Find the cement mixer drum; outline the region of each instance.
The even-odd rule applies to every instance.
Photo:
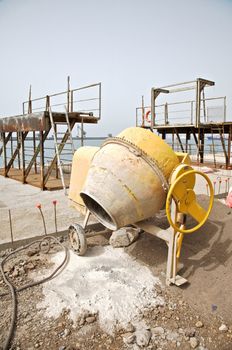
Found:
[[[140,128],[130,128],[125,130],[115,138],[108,138],[101,148],[95,153],[83,188],[80,194],[86,206],[97,218],[104,226],[112,230],[118,229],[124,226],[132,224],[153,216],[162,208],[164,207],[168,188],[168,179],[173,169],[179,162],[177,157],[173,150],[159,137],[150,131]]]

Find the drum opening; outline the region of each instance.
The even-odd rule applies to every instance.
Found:
[[[114,219],[106,209],[101,205],[93,198],[87,194],[85,193],[81,193],[80,195],[83,200],[85,205],[89,210],[103,225],[111,230],[117,230],[117,225]]]

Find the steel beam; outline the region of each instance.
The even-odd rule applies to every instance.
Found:
[[[29,174],[34,163],[40,152],[41,148],[41,140],[40,138],[40,142],[36,148],[34,152],[33,156],[28,165],[25,171],[25,181]],[[45,141],[50,131],[50,128],[49,130],[45,132],[43,136],[43,140]]]
[[[200,159],[200,163],[204,163],[204,130],[201,130],[200,135],[200,144],[199,151]]]
[[[22,174],[22,183],[25,183],[25,154],[24,143],[26,136],[24,139],[24,133],[22,132],[20,132],[21,142],[21,162],[22,168],[21,166]]]
[[[9,132],[7,136],[5,138],[5,132],[4,135],[5,139],[5,143],[6,145],[11,138],[12,134],[12,132]],[[3,145],[0,149],[0,156],[2,154],[3,150]]]
[[[4,132],[1,133],[3,145],[2,147],[3,151],[3,162],[4,170],[4,174],[5,178],[7,176],[6,172],[7,162],[6,145],[6,141],[5,134]]]
[[[232,133],[232,126],[231,124],[229,128],[228,139],[228,164],[227,168],[231,167],[230,166],[231,149]]]
[[[218,131],[219,129],[219,133],[222,146],[226,162],[226,168],[228,168],[229,161],[228,154],[226,150],[226,148],[224,138],[224,134],[222,134],[222,131],[219,127]]]
[[[21,144],[21,140],[19,140],[17,144],[17,148],[15,149],[14,153],[9,162],[7,165],[5,172],[5,175],[6,177],[13,163],[16,158],[16,156],[20,154]],[[22,134],[22,140],[24,141],[28,133],[28,131]]]
[[[40,182],[41,186],[40,186],[43,191],[45,189],[44,176],[44,135],[43,131],[40,131]]]
[[[36,148],[36,134],[34,130],[33,133],[33,150],[35,154]],[[37,166],[36,159],[35,157],[34,168],[35,174],[37,174]]]
[[[153,131],[154,126],[155,122],[155,103],[156,99],[159,95],[161,93],[169,93],[169,90],[157,88],[152,88],[151,91],[151,130]]]
[[[181,140],[178,132],[176,128],[174,128],[175,133],[177,137],[179,144],[181,148],[182,152],[184,152],[184,148]]]

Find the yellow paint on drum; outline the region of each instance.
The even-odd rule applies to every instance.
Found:
[[[163,173],[167,180],[168,179],[174,167],[179,164],[179,160],[176,154],[168,144],[164,141],[157,135],[148,130],[141,128],[136,127],[132,127],[126,129],[116,136],[124,139],[127,141],[131,142],[145,152],[149,156],[156,161],[160,169]]]
[[[83,214],[85,214],[86,208],[82,199],[80,196],[81,191],[85,182],[87,175],[89,169],[94,155],[99,149],[99,147],[92,147],[87,146],[83,147],[80,147],[74,154],[72,162],[72,168],[70,181],[69,194],[69,198],[72,202],[72,205],[79,211]]]
[[[165,205],[166,195],[163,185],[162,179],[144,158],[132,148],[120,141],[121,139],[129,142],[149,156],[158,166],[167,180],[174,168],[179,162],[178,158],[172,150],[161,138],[146,130],[134,127],[125,130],[119,134],[117,139],[107,141],[94,156],[82,191],[81,196],[86,206],[97,218],[103,225],[113,230],[146,219],[155,215]]]

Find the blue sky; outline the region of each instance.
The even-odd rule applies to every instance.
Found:
[[[151,86],[159,86],[201,77],[216,81],[216,85],[209,94],[214,96],[227,94],[228,110],[231,110],[232,90],[231,86],[232,66],[232,1],[217,0],[175,0],[94,0],[0,0],[0,61],[1,65],[0,94],[0,115],[21,114],[21,102],[27,98],[29,84],[32,84],[33,97],[64,90],[66,86],[66,77],[70,74],[72,87],[102,81],[102,95],[103,113],[101,123],[97,126],[89,126],[88,135],[97,135],[111,133],[115,134],[125,127],[135,124],[135,107],[140,104],[142,93],[145,97],[145,102],[149,103]],[[228,114],[228,119],[232,119]]]

